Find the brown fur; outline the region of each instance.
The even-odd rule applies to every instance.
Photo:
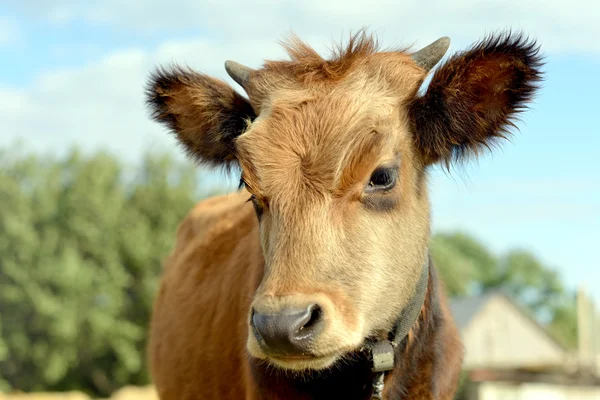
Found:
[[[314,49],[294,35],[286,42],[282,43],[292,61],[267,61],[264,66],[266,74],[290,75],[303,84],[313,84],[317,82],[336,82],[344,78],[353,66],[378,52],[379,47],[375,38],[362,31],[360,33],[352,36],[346,46],[337,46],[332,57],[328,60],[323,59]]]
[[[477,154],[478,148],[505,134],[514,116],[531,99],[541,72],[536,47],[510,35],[489,38],[439,68],[424,96],[416,95],[427,74],[403,50],[380,52],[374,39],[361,32],[327,61],[295,37],[286,47],[292,60],[266,62],[264,68],[254,71],[246,87],[248,101],[224,83],[207,76],[178,68],[153,74],[148,91],[154,118],[173,130],[184,147],[200,161],[211,165],[240,166],[243,192],[201,202],[180,227],[176,246],[167,262],[153,317],[150,345],[153,376],[162,400],[181,399],[242,398],[251,399],[368,398],[372,376],[367,359],[360,349],[368,341],[386,337],[413,294],[427,256],[430,218],[426,182],[427,165],[468,152]],[[387,376],[386,399],[451,399],[456,388],[463,351],[434,268],[430,264],[429,288],[421,316],[398,351],[398,366]],[[262,346],[250,329],[252,313],[276,313],[288,307],[300,308],[317,303],[323,328],[310,342],[301,357],[281,356]]]

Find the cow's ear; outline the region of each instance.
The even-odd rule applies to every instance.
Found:
[[[541,68],[543,64],[537,44],[520,35],[508,33],[491,36],[476,44],[467,51],[454,55],[435,72],[425,94],[414,99],[410,105],[409,112],[416,146],[426,165],[440,161],[449,166],[450,162],[472,154],[476,155],[483,148],[489,148],[498,138],[505,138],[510,128],[515,126],[515,118],[521,111],[525,110],[539,86],[538,82],[542,80]]]
[[[166,125],[173,132],[188,154],[204,165],[229,167],[236,159],[234,141],[247,127],[250,121],[255,118],[255,113],[249,102],[226,83],[206,75],[178,67],[167,69],[159,69],[151,75],[147,85],[146,99],[155,120]]]

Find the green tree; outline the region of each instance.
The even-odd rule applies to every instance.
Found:
[[[87,156],[75,150],[63,159],[31,155],[5,150],[0,156],[0,301],[0,384],[24,391],[83,389],[97,395],[106,395],[122,385],[146,383],[145,339],[152,302],[163,260],[173,242],[177,225],[201,195],[198,184],[198,173],[194,167],[163,154],[148,154],[139,166],[128,168],[113,156],[101,152]]]
[[[488,251],[486,247],[470,236],[461,232],[453,233],[438,233],[432,236],[431,250],[432,256],[450,295],[465,295],[480,291],[484,283],[496,273],[497,259]]]

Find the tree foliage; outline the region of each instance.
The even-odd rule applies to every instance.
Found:
[[[140,165],[129,166],[109,154],[99,152],[88,156],[74,150],[66,157],[60,158],[4,150],[0,155],[0,389],[37,390],[84,390],[93,395],[105,396],[123,385],[147,384],[146,343],[147,329],[162,262],[173,244],[177,225],[197,200],[211,194],[199,186],[197,169],[164,154],[148,154]],[[486,247],[470,236],[462,233],[435,234],[430,248],[450,295],[475,294],[488,289],[503,288],[543,319],[552,330],[571,344],[576,336],[575,327],[574,298],[565,291],[557,274],[524,250],[516,250],[500,256],[493,255]]]
[[[0,376],[4,385],[21,390],[61,390],[85,388],[95,394],[106,395],[123,384],[146,383],[145,338],[150,310],[163,259],[167,254],[174,239],[177,224],[198,198],[197,174],[191,166],[177,164],[170,156],[149,154],[136,169],[127,168],[111,155],[102,153],[86,156],[74,150],[64,159],[17,154],[6,151],[0,154],[0,284]]]

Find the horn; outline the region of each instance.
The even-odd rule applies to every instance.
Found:
[[[254,71],[250,68],[245,66],[234,61],[229,60],[225,62],[225,68],[230,77],[240,85],[244,88],[246,88],[246,86],[249,81],[251,72]]]
[[[428,71],[430,70],[439,62],[446,52],[450,44],[450,37],[444,36],[418,51],[412,54],[411,57],[416,64]]]

